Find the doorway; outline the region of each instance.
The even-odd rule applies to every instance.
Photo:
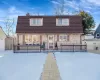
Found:
[[[54,50],[54,35],[48,35],[48,49],[52,50],[53,48]]]

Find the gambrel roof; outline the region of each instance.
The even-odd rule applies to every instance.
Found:
[[[62,15],[58,16],[18,16],[17,26],[16,29],[16,33],[83,33],[82,21],[82,17],[77,15],[71,15],[73,16],[67,15]],[[68,18],[69,20],[69,26],[56,26],[56,18]],[[30,19],[33,18],[43,18],[43,26],[30,26]]]

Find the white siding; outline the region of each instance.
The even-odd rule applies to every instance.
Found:
[[[0,39],[0,43],[1,47],[0,45],[0,51],[5,50],[5,39]]]

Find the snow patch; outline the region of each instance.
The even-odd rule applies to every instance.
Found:
[[[59,53],[55,53],[56,58],[58,67],[59,69],[62,80],[100,80],[100,75],[99,77],[100,73],[100,55],[95,54],[91,53],[83,52],[68,52],[62,53],[64,52],[57,52]]]
[[[0,80],[39,80],[40,77],[43,70],[43,65],[45,62],[47,54],[43,53],[27,53],[29,54],[25,53],[14,53],[11,51],[4,51],[6,52],[2,52],[0,55],[2,56],[3,53],[5,55],[1,58],[0,59]]]

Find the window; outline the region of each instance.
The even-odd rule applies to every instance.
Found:
[[[69,19],[65,18],[60,18],[56,19],[56,26],[69,26]]]
[[[25,35],[25,43],[28,44],[32,44],[32,35]]]
[[[19,35],[19,44],[22,45],[23,43],[23,35]]]
[[[42,26],[43,24],[43,19],[41,18],[33,18],[31,19],[30,20],[30,26]]]
[[[100,37],[100,34],[98,33],[97,32],[96,37]]]
[[[59,41],[67,41],[67,35],[59,35]]]
[[[40,42],[40,36],[38,35],[25,35],[25,43],[28,44],[39,44]]]
[[[32,35],[33,44],[37,44],[40,43],[40,36],[38,35]]]

